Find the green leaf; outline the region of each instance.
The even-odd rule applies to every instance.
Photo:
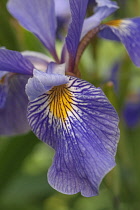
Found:
[[[32,133],[28,133],[27,135],[6,138],[2,139],[3,144],[2,142],[1,146],[2,146],[0,153],[0,194],[3,190],[9,183],[16,173],[20,168],[25,158],[28,154],[30,154],[34,147],[39,141],[36,136]]]

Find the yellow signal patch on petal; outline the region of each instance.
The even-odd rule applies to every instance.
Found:
[[[119,27],[121,25],[122,21],[121,19],[117,20],[113,20],[106,23],[104,24],[107,25],[117,27]]]
[[[48,93],[50,95],[49,100],[50,110],[54,116],[55,117],[60,119],[64,122],[66,119],[68,115],[68,112],[73,110],[72,106],[73,98],[72,94],[68,89],[67,85],[66,84],[64,85],[56,86],[51,89]]]

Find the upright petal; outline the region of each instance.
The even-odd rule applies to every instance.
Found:
[[[114,167],[115,163],[114,158],[119,137],[118,122],[118,117],[114,109],[100,88],[96,88],[88,82],[73,77],[69,77],[69,82],[68,84],[55,87],[35,100],[29,103],[28,112],[28,119],[32,129],[37,136],[43,141],[47,143],[55,149],[56,151],[53,164],[49,170],[48,179],[50,185],[60,192],[67,194],[74,194],[78,192],[87,197],[97,195],[99,185],[103,177]]]
[[[31,62],[20,53],[19,52],[5,49],[0,49],[0,71],[7,71],[9,72],[23,74],[32,75],[33,69],[34,67]]]
[[[58,67],[58,70],[63,70],[64,67],[61,65],[56,64],[54,63],[50,63],[48,66],[47,73],[34,69],[33,74],[33,78],[30,78],[26,86],[26,92],[28,96],[29,100],[31,100],[31,101],[35,99],[39,96],[51,89],[54,86],[63,85],[61,84],[66,84],[68,81],[68,77],[64,75],[56,73],[53,73],[53,70],[56,71],[55,69]]]
[[[113,2],[109,0],[96,0],[97,6],[95,8],[94,15],[93,15],[90,17],[85,19],[83,26],[81,37],[81,38],[87,33],[91,30],[98,26],[101,22],[101,21],[107,17],[112,13],[116,11],[119,7],[118,7],[116,2],[113,1]]]
[[[65,17],[70,16],[71,12],[70,11],[70,7],[69,0],[54,0],[55,4],[55,12],[57,17],[60,18],[67,18]]]
[[[8,73],[6,76],[6,80],[7,80],[5,84],[8,91],[5,92],[5,101],[3,106],[0,106],[0,135],[4,135],[8,136],[20,134],[27,133],[30,129],[27,119],[26,115],[27,109],[28,99],[25,93],[25,84],[26,84],[29,77],[30,76],[24,75],[19,75]],[[3,95],[0,91],[0,102]]]
[[[70,23],[71,14],[70,9],[69,0],[54,0],[55,4],[55,10],[57,21],[57,33],[56,31],[57,37],[58,39],[63,40],[66,35],[68,29],[69,21]]]
[[[24,27],[28,30],[35,34],[46,47],[52,54],[55,58],[56,57],[55,46],[55,38],[56,22],[54,0],[9,0],[8,4],[7,6],[9,11],[21,24]]]
[[[140,17],[136,17],[138,18],[127,19],[121,20],[117,20],[111,21],[107,23],[101,27],[101,30],[99,35],[103,38],[104,38],[117,41],[121,41],[124,45],[130,57],[136,66],[140,67],[140,35],[139,37],[140,31]]]
[[[72,21],[69,27],[68,34],[66,38],[66,43],[68,51],[70,55],[71,64],[71,68],[73,68],[74,64],[74,61],[76,54],[79,42],[81,34],[83,23],[86,13],[87,6],[88,2],[88,0],[71,0],[70,2],[70,6],[72,18]]]

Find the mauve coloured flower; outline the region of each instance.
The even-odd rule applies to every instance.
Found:
[[[27,111],[28,100],[27,96],[25,92],[25,86],[29,78],[29,76],[30,72],[33,67],[32,64],[19,53],[18,52],[14,52],[14,56],[13,58],[12,51],[4,49],[0,49],[0,70],[1,68],[0,75],[0,121],[2,122],[0,125],[0,135],[5,135],[7,136],[20,134],[27,133],[30,129],[30,127],[28,123],[26,115]],[[22,74],[17,74],[15,73],[19,68],[21,73]]]
[[[61,59],[58,57],[55,46],[57,23],[55,9],[55,5],[53,0],[9,0],[8,5],[8,9],[13,16],[28,30],[35,34],[52,55],[53,59],[49,58],[44,55],[32,52],[28,52],[20,53],[4,49],[0,49],[0,70],[10,72],[14,75],[21,76],[25,78],[30,77],[26,85],[26,91],[29,101],[27,115],[29,124],[34,133],[44,142],[51,146],[56,152],[54,158],[53,163],[48,172],[48,181],[52,187],[61,192],[67,194],[74,194],[80,192],[84,196],[88,197],[97,195],[99,186],[103,178],[115,165],[115,157],[119,135],[118,123],[119,121],[117,113],[106,97],[101,89],[95,87],[91,84],[74,76],[69,75],[77,73],[76,64],[76,59],[79,43],[87,29],[84,22],[88,0],[70,0],[71,22],[68,28],[68,33],[62,51]],[[117,9],[116,2],[106,1],[107,5],[103,4],[99,5],[100,9],[106,10],[101,19]],[[6,90],[5,86],[1,92],[4,96]],[[94,23],[93,17],[93,28],[98,25]],[[21,109],[17,114],[21,115]],[[95,15],[95,19],[100,15]],[[20,95],[20,88],[18,88],[19,93]],[[12,108],[14,107],[11,102]]]
[[[26,115],[27,111],[28,98],[25,92],[25,86],[29,78],[29,76],[25,75],[18,75],[13,73],[9,73],[2,71],[0,73],[2,73],[0,76],[0,122],[1,120],[0,127],[0,135],[4,135],[9,136],[14,135],[27,133],[30,129],[30,127],[28,123]]]
[[[137,91],[129,93],[126,97],[125,95],[124,103],[122,107],[121,112],[122,119],[127,127],[133,129],[140,125],[140,92],[138,89]],[[111,81],[113,84],[115,93],[118,95],[120,90],[120,85],[119,81],[120,81],[121,74],[119,74],[119,70],[121,69],[122,63],[122,59],[120,58],[121,59],[117,59],[117,61],[115,61],[111,69],[110,70],[110,74],[108,78],[108,79],[105,80],[104,83],[109,82]]]
[[[133,93],[133,94],[131,93],[127,98],[124,105],[122,112],[123,117],[126,125],[130,128],[134,128],[139,125],[140,121],[140,94],[138,93]]]

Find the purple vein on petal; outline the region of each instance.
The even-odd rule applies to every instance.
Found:
[[[19,52],[5,49],[0,49],[0,71],[7,71],[9,72],[23,74],[32,75],[34,66],[33,66],[31,62],[20,53]]]
[[[118,122],[119,120],[116,112],[100,88],[96,88],[88,82],[73,77],[69,77],[69,83],[63,86],[55,87],[32,102],[29,103],[28,112],[28,119],[32,129],[39,138],[54,148],[56,152],[53,163],[48,173],[48,180],[51,186],[62,193],[69,194],[74,194],[78,192],[87,197],[93,196],[98,194],[98,187],[103,177],[115,166],[115,162],[114,158],[116,151],[119,135]]]

